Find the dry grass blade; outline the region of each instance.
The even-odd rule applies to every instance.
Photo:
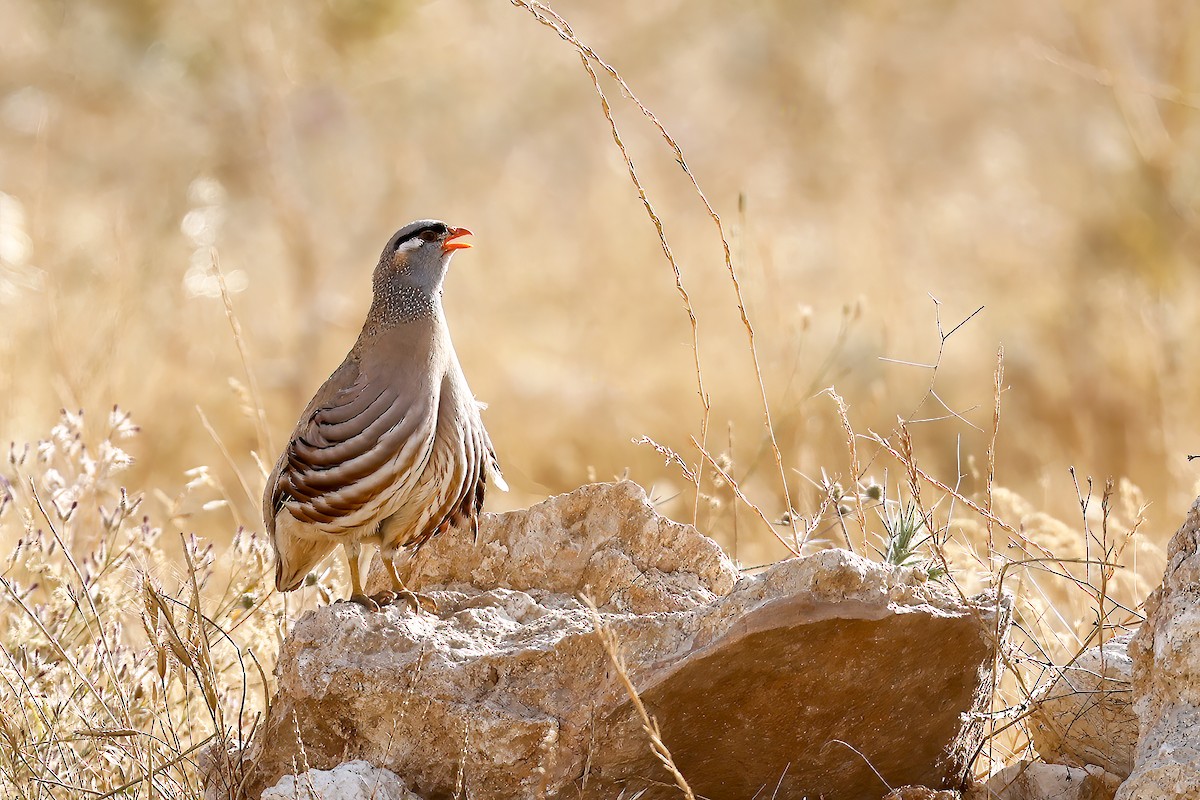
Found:
[[[88,792],[95,795],[98,800],[105,800],[120,795],[181,763],[189,760],[192,754],[204,747],[216,737],[215,733],[202,739],[173,758],[157,766],[149,773],[109,791],[104,793]]]
[[[987,452],[987,472],[985,490],[985,508],[989,515],[993,512],[993,489],[995,478],[995,460],[1001,412],[1001,397],[1004,374],[1004,350],[1002,346],[998,349],[994,377],[994,397],[993,420],[991,436]],[[986,520],[987,543],[989,552],[995,552],[992,518]]]
[[[865,755],[859,749],[840,739],[830,739],[826,746],[830,744],[837,744],[845,747],[857,755],[868,767],[884,786],[889,794],[893,788]]]
[[[143,732],[136,730],[127,728],[123,729],[91,729],[85,728],[76,732],[78,736],[83,736],[101,738],[120,738],[140,735]]]
[[[641,719],[643,729],[649,738],[652,751],[661,764],[671,774],[680,790],[688,800],[696,800],[696,796],[675,764],[667,745],[663,742],[657,722],[650,716],[630,678],[615,633],[603,623],[596,605],[589,597],[581,595],[580,599],[589,610],[596,633],[638,715]]]
[[[120,687],[120,681],[115,679],[117,675],[117,668],[113,660],[112,650],[104,631],[104,626],[90,592],[88,582],[75,559],[70,547],[64,542],[55,525],[48,515],[36,487],[31,480],[30,491],[39,511],[80,584],[80,591],[87,603],[91,614],[85,621],[92,635],[104,651],[106,666],[118,689],[118,698],[123,712],[128,716],[128,701]]]
[[[274,452],[266,419],[265,411],[254,370],[250,367],[250,361],[240,323],[235,313],[225,275],[221,269],[217,250],[213,247],[210,252],[212,270],[217,278],[225,313],[234,337],[238,352],[254,406],[254,416],[260,452]]]
[[[967,497],[959,491],[922,470],[911,456],[903,453],[895,447],[885,438],[871,430],[868,434],[872,440],[879,444],[894,458],[908,469],[912,475],[938,489],[946,494],[954,497],[956,501],[966,506],[985,520],[1010,533],[1028,547],[1035,548],[1047,556],[1052,556],[1045,548],[1029,539],[1019,530]]]
[[[642,444],[647,445],[663,456],[668,465],[673,464],[677,466],[684,477],[690,482],[696,483],[699,479],[695,472],[680,455],[670,448],[659,443],[647,436],[642,436],[632,440],[634,444]]]
[[[257,499],[254,492],[242,471],[238,466],[232,455],[217,432],[208,419],[202,408],[196,405],[196,410],[206,431],[219,449],[227,463],[236,475],[238,482],[250,504],[251,508],[257,508]],[[230,503],[230,508],[239,526],[244,525],[236,504]]]
[[[851,488],[855,487],[862,476],[862,471],[857,452],[856,438],[848,417],[848,408],[843,398],[835,391],[833,387],[829,387],[824,391],[831,396],[837,406],[839,417],[845,433],[851,468]],[[854,505],[861,534],[864,538],[867,534],[867,527],[866,512],[858,492],[854,491]],[[854,550],[847,535],[846,542],[849,548]]]
[[[693,328],[695,364],[699,389],[705,412],[699,439],[706,448],[710,405],[701,377],[696,318],[682,283],[681,272],[668,246],[660,219],[653,209],[620,136],[608,102],[592,64],[596,64],[619,84],[624,94],[654,126],[672,151],[675,160],[684,172],[715,226],[722,245],[723,259],[733,287],[740,317],[747,334],[748,347],[759,390],[764,425],[778,471],[785,508],[794,538],[799,539],[786,470],[776,436],[753,327],[749,318],[738,274],[732,259],[731,248],[720,217],[701,188],[678,143],[657,117],[635,94],[618,71],[577,38],[566,20],[547,5],[536,0],[509,0],[513,5],[527,10],[541,23],[553,29],[565,41],[575,47],[599,97],[615,141],[620,149],[643,204],[655,225],[661,244],[675,275],[677,288],[683,296],[686,309]],[[697,505],[699,501],[699,483],[697,483]],[[702,476],[702,471],[697,470],[697,480]]]
[[[119,722],[117,715],[110,708],[105,697],[89,676],[87,676],[77,662],[51,631],[47,629],[39,618],[16,591],[8,580],[0,575],[0,583],[7,591],[14,602],[23,610],[26,615],[79,680],[81,684],[87,688],[114,723]]]
[[[542,3],[510,0],[514,6],[525,8],[540,22],[555,30],[561,38],[576,47],[583,66],[592,81],[613,139],[621,154],[630,178],[636,189],[642,205],[655,228],[662,250],[672,269],[676,287],[689,320],[692,336],[691,344],[698,395],[702,403],[701,440],[706,441],[711,409],[710,399],[704,384],[700,353],[698,320],[692,305],[690,295],[684,285],[682,273],[667,239],[662,221],[647,193],[622,138],[606,94],[589,59],[594,59],[612,73],[616,72],[595,57],[592,51],[576,39],[565,21]],[[695,496],[693,511],[693,522],[697,521],[703,470],[693,470]]]

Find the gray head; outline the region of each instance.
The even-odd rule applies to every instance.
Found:
[[[391,285],[415,287],[430,297],[440,291],[449,260],[454,251],[471,247],[469,243],[456,240],[471,233],[468,229],[450,226],[438,220],[420,220],[411,223],[395,233],[382,252],[376,272],[376,288],[382,279]]]
[[[472,233],[465,228],[457,228],[436,220],[419,220],[402,228],[394,234],[382,252],[374,274],[374,300],[363,332],[372,332],[395,324],[436,316],[448,262],[454,251],[472,246],[457,239]]]

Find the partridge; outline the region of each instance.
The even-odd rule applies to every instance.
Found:
[[[276,588],[285,592],[299,588],[308,573],[340,543],[345,549],[351,578],[351,600],[373,610],[401,598],[416,608],[431,601],[406,589],[395,561],[451,527],[477,532],[487,479],[507,491],[489,436],[454,350],[442,306],[443,282],[452,253],[472,245],[459,240],[471,232],[433,220],[420,220],[397,231],[384,248],[374,272],[372,304],[355,345],[304,410],[267,483],[263,503],[266,529],[274,546]],[[367,598],[360,577],[359,553],[363,542],[377,545],[393,588]]]

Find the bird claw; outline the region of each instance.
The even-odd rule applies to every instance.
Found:
[[[379,612],[381,609],[381,604],[372,598],[360,593],[356,593],[349,597],[348,602],[355,603],[363,607],[367,610],[373,612]]]
[[[377,603],[381,607],[386,607],[392,605],[396,600],[398,596],[396,592],[388,590],[384,590],[371,595],[370,599]]]
[[[411,607],[412,611],[417,614],[421,609],[437,614],[438,608],[436,601],[430,596],[414,592],[410,590],[402,590],[402,591],[391,593],[393,596],[393,603],[397,600],[401,600]]]

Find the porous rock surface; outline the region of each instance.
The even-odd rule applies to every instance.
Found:
[[[1132,769],[1138,734],[1138,721],[1133,711],[1131,689],[1132,661],[1127,653],[1131,634],[1125,634],[1085,651],[1069,665],[1061,668],[1058,678],[1034,696],[1037,706],[1031,717],[1031,732],[1035,748],[1044,762],[1079,767],[1094,765],[1122,778],[1128,777]]]
[[[985,785],[984,796],[990,800],[1112,800],[1122,779],[1096,766],[1076,767],[1021,760],[990,776]],[[1158,800],[1165,800],[1171,795],[1164,795]]]
[[[884,796],[882,800],[959,800],[962,794],[953,790],[934,790],[921,786],[907,786],[894,789]]]
[[[306,764],[323,770],[355,758],[392,770],[425,800],[448,798],[610,798],[618,796],[678,797],[673,780],[654,756],[636,713],[577,593],[592,596],[625,654],[628,676],[661,729],[662,738],[696,795],[712,797],[839,798],[881,797],[887,790],[876,770],[892,785],[958,786],[982,734],[981,711],[991,691],[994,631],[1007,631],[1009,603],[980,598],[968,604],[912,569],[888,567],[838,549],[782,562],[738,582],[736,570],[711,540],[654,512],[639,486],[625,482],[589,486],[523,511],[485,516],[477,543],[454,533],[435,540],[408,572],[409,584],[437,599],[437,614],[393,607],[377,614],[343,602],[309,613],[295,625],[277,661],[278,692],[252,744],[228,763],[251,799],[291,771],[302,749]]]
[[[342,763],[331,770],[309,770],[299,775],[285,775],[276,785],[265,790],[260,800],[422,800],[412,793],[398,776],[388,770],[376,768],[364,760]]]
[[[639,614],[691,609],[730,592],[738,578],[737,570],[718,545],[692,528],[660,516],[649,502],[643,489],[631,481],[591,484],[523,510],[483,515],[478,540],[456,532],[434,538],[400,571],[407,585],[418,590],[448,587],[462,590],[499,588],[576,596],[584,591],[601,609]],[[388,587],[377,558],[366,586],[368,594]]]
[[[1132,659],[1134,710],[1140,721],[1140,733],[1133,771],[1117,793],[1118,800],[1158,800],[1162,798],[1200,798],[1200,499],[1196,499],[1184,523],[1169,543],[1163,584],[1152,593],[1145,603],[1146,619],[1129,644],[1129,653]]]

